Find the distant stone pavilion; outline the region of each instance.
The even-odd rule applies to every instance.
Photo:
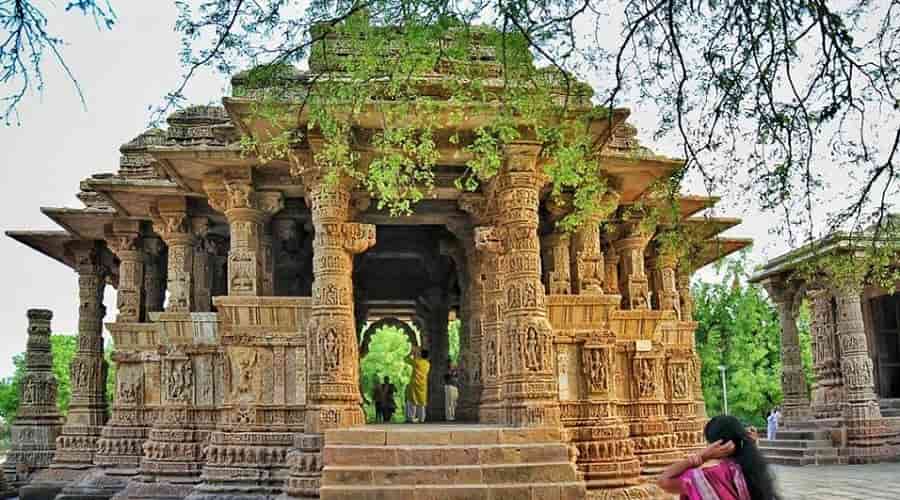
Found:
[[[453,182],[465,169],[464,145],[449,141],[451,130],[436,131],[439,152],[433,195],[416,205],[414,215],[394,218],[375,208],[367,193],[347,180],[328,185],[313,158],[324,142],[313,129],[294,148],[291,161],[262,161],[245,155],[238,143],[241,134],[264,135],[268,124],[251,118],[254,97],[224,97],[224,107],[194,106],[170,115],[167,130],[149,130],[123,146],[119,172],[92,176],[81,183],[82,208],[42,208],[63,231],[10,231],[9,236],[76,270],[79,282],[79,351],[72,366],[73,398],[52,462],[20,490],[22,498],[119,499],[418,498],[662,498],[651,481],[665,466],[704,445],[702,428],[706,420],[695,344],[689,278],[699,267],[750,244],[748,240],[716,237],[740,221],[699,216],[716,198],[682,196],[677,217],[702,239],[688,261],[659,246],[656,237],[680,221],[666,220],[649,234],[632,206],[645,198],[652,183],[673,174],[683,162],[655,155],[639,144],[625,108],[592,122],[590,130],[603,150],[599,159],[616,211],[569,234],[558,231],[554,222],[564,215],[549,197],[541,148],[532,131],[505,147],[503,166],[495,178],[475,192],[461,192]],[[415,324],[432,359],[429,425],[365,426],[360,404],[359,358],[377,324]],[[461,318],[459,423],[445,424],[441,381],[447,369],[449,316]],[[114,401],[104,401],[101,326],[103,287],[116,287],[118,315],[105,324],[114,340],[117,381]],[[362,153],[380,119],[363,113],[353,131]],[[573,117],[591,110],[589,94],[572,98]],[[310,71],[293,77],[301,87],[323,66],[314,56]],[[499,66],[488,47],[475,47],[482,64]],[[442,74],[435,72],[427,90],[438,99]],[[479,123],[464,123],[453,129],[466,137]],[[296,128],[307,131],[307,115],[296,114]]]
[[[782,328],[782,376],[784,428],[773,442],[763,442],[762,448],[771,459],[784,464],[865,463],[897,459],[900,455],[900,294],[875,286],[837,286],[822,272],[817,274],[814,259],[827,256],[851,259],[854,253],[874,244],[900,246],[900,241],[888,240],[873,241],[873,234],[852,235],[836,233],[769,261],[751,280],[764,285],[778,309]],[[797,314],[804,298],[809,302],[811,313],[811,333],[814,380],[810,391],[803,371],[797,326]]]

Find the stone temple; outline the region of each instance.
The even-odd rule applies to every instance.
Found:
[[[834,233],[769,261],[750,281],[763,283],[778,309],[782,330],[782,352],[784,408],[783,415],[785,427],[772,442],[761,442],[761,450],[774,462],[795,465],[838,463],[868,463],[900,459],[900,308],[900,293],[873,285],[837,286],[817,259],[824,258],[852,259],[853,252],[871,249],[872,244],[900,247],[900,241],[884,236],[878,237],[869,230],[858,234]],[[813,383],[808,388],[802,365],[797,320],[801,304],[805,299],[810,307]],[[893,268],[900,266],[900,261],[894,261]]]
[[[706,197],[682,196],[677,212],[648,232],[635,205],[645,200],[652,184],[673,174],[683,162],[655,155],[639,144],[625,108],[592,123],[591,130],[602,150],[599,160],[617,210],[569,234],[554,229],[561,212],[549,196],[540,144],[527,137],[505,146],[501,172],[475,192],[462,192],[453,183],[465,169],[466,153],[441,130],[434,191],[410,216],[392,217],[377,208],[366,192],[349,180],[328,184],[313,158],[324,142],[313,129],[293,149],[290,161],[258,159],[243,153],[240,136],[266,133],[267,122],[252,117],[254,96],[224,97],[222,106],[193,106],[170,115],[167,130],[148,130],[122,146],[118,172],[85,178],[78,193],[83,208],[41,208],[62,231],[12,231],[8,235],[75,270],[79,287],[79,348],[71,369],[73,385],[70,412],[58,432],[50,463],[35,463],[40,443],[26,441],[15,459],[28,467],[6,468],[22,498],[94,499],[441,498],[491,499],[660,498],[653,477],[672,461],[704,445],[701,431],[706,419],[695,347],[689,279],[696,269],[750,243],[716,236],[739,220],[698,216],[718,200]],[[366,426],[360,404],[359,360],[375,323],[415,322],[432,357],[430,424]],[[446,369],[448,315],[462,319],[459,422],[444,424],[443,398],[434,396]],[[687,259],[665,250],[657,237],[678,223],[701,238]],[[113,336],[117,379],[114,401],[104,400],[103,325]],[[380,121],[363,113],[353,129],[360,152]],[[108,285],[117,289],[117,317],[106,317],[102,291]],[[302,87],[322,65],[313,58],[310,71],[291,76]],[[574,103],[574,114],[590,111],[589,95]],[[487,49],[478,52],[482,64],[498,64]],[[308,116],[296,113],[296,128],[306,131]],[[466,134],[480,124],[465,122],[456,127]],[[34,313],[36,320],[50,321],[47,311]],[[41,420],[59,426],[58,414]]]

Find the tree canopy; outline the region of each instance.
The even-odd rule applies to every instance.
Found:
[[[695,300],[695,320],[699,323],[696,332],[697,351],[702,363],[701,379],[708,414],[713,415],[724,413],[722,384],[719,366],[725,365],[729,412],[747,422],[763,426],[767,412],[782,401],[781,375],[781,329],[776,309],[759,286],[746,284],[746,274],[741,259],[729,259],[722,280],[718,282],[698,282],[692,289]],[[801,308],[798,326],[803,365],[808,384],[812,382],[812,363],[809,308],[804,304]]]
[[[545,124],[568,113],[585,90],[575,82],[588,80],[596,92],[592,99],[600,114],[632,101],[659,114],[653,137],[678,141],[686,160],[685,173],[698,173],[713,192],[729,186],[755,194],[761,208],[782,214],[780,229],[811,238],[815,232],[813,212],[825,193],[827,174],[836,164],[846,168],[846,199],[834,202],[828,226],[856,229],[884,223],[884,214],[897,200],[900,118],[900,2],[840,1],[658,0],[604,0],[524,2],[433,2],[425,0],[314,0],[302,5],[285,0],[223,0],[214,2],[175,1],[179,11],[175,28],[183,40],[184,81],[165,96],[157,117],[183,104],[184,91],[199,68],[210,67],[227,75],[251,67],[275,69],[257,74],[272,84],[285,83],[283,67],[307,64],[318,43],[337,32],[347,35],[359,57],[335,58],[315,69],[310,109],[326,110],[340,100],[345,105],[386,94],[403,109],[429,107],[411,91],[417,78],[442,69],[453,69],[453,98],[467,104],[499,103],[500,115],[540,116]],[[55,38],[38,0],[0,1],[0,22],[6,34],[0,55],[8,117],[30,85],[41,87],[40,63],[48,53],[62,65],[61,40]],[[382,153],[365,182],[392,209],[402,211],[426,193],[431,179],[427,166],[434,152],[427,121],[393,126],[388,119],[386,132],[376,140]],[[600,185],[593,174],[591,147],[572,126],[553,125],[541,135],[553,158],[554,189],[575,191],[577,208],[590,211]],[[313,122],[333,139],[327,156],[343,169],[353,159],[340,139],[345,129],[335,115],[323,112]],[[488,153],[513,134],[502,120],[481,129],[468,147]],[[108,3],[95,0],[70,0],[65,8],[90,15],[103,27],[111,27],[116,19]],[[489,50],[503,67],[495,90],[476,83],[489,65],[478,63]],[[495,155],[487,154],[472,163],[467,181],[490,175],[496,167]],[[352,79],[327,78],[337,72],[359,77]]]

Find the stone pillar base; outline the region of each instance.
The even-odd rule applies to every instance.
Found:
[[[287,455],[294,443],[294,432],[229,432],[217,431],[212,433],[201,478],[202,482],[191,493],[187,498],[191,500],[271,500],[273,496],[281,494],[289,475],[287,459]]]
[[[101,469],[92,469],[85,474],[77,483],[65,486],[56,498],[56,500],[108,500],[125,488],[128,482],[129,476],[120,476],[109,474],[105,471]]]
[[[62,467],[54,465],[50,468],[42,471],[35,476],[30,482],[19,490],[20,499],[45,500],[53,500],[65,487],[79,482],[90,472],[90,468],[76,468]]]
[[[641,485],[611,489],[607,489],[587,490],[586,499],[591,500],[670,500],[673,496],[663,491],[654,484],[643,484]]]
[[[896,459],[899,450],[892,443],[897,433],[886,425],[886,421],[878,419],[849,421],[846,426],[848,463],[853,464],[864,464],[881,462]]]
[[[186,484],[181,484],[174,482],[165,481],[157,482],[146,482],[139,478],[135,478],[126,485],[125,489],[115,495],[112,500],[181,500],[188,496],[196,488],[196,483]]]
[[[285,484],[284,493],[278,497],[278,500],[300,499],[307,498],[319,498],[319,491],[323,467],[322,452],[324,445],[324,434],[299,434],[295,439],[295,447],[289,452],[287,460],[290,467],[290,474]]]

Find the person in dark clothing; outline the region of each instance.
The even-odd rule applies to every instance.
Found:
[[[382,384],[376,385],[374,392],[376,415],[376,421],[386,423],[390,422],[396,407],[394,400],[395,386],[390,383],[389,377],[385,376]]]

